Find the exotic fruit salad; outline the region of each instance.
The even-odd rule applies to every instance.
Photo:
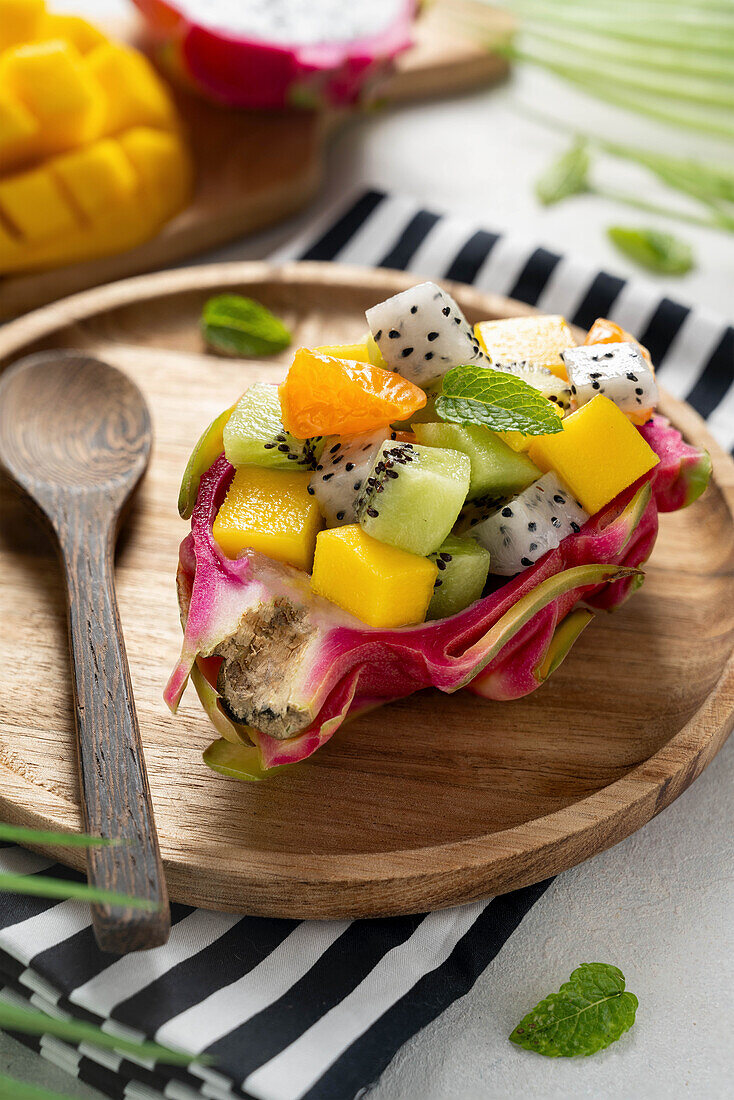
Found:
[[[204,755],[214,769],[246,779],[262,778],[269,769],[303,760],[331,738],[348,717],[430,686],[449,693],[463,688],[491,700],[513,700],[538,688],[562,660],[595,611],[616,609],[645,579],[640,569],[654,547],[659,513],[686,507],[704,491],[711,469],[708,455],[686,444],[665,418],[655,414],[657,387],[649,354],[631,336],[608,320],[597,321],[580,347],[563,318],[536,316],[469,324],[450,294],[425,282],[367,310],[368,336],[358,344],[297,350],[282,385],[255,384],[208,428],[189,460],[178,505],[192,529],[181,545],[177,587],[184,632],[183,652],[166,689],[166,700],[175,711],[189,676],[220,737]]]

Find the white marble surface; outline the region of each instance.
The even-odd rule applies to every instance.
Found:
[[[580,1098],[723,1100],[734,1095],[734,832],[734,744],[729,744],[694,786],[661,816],[619,846],[557,879],[471,992],[402,1049],[369,1094],[370,1100],[564,1100]],[[544,210],[533,200],[532,181],[566,141],[519,113],[520,104],[537,105],[560,118],[571,108],[586,130],[607,125],[618,140],[704,155],[727,155],[683,132],[663,131],[571,95],[550,79],[526,72],[501,89],[380,114],[347,127],[333,138],[328,155],[327,185],[315,209],[325,210],[347,192],[367,183],[412,194],[430,208],[465,214],[495,228],[510,228],[552,249],[574,253],[620,274],[639,275],[605,240],[605,228],[611,224],[669,224],[590,196]],[[581,961],[610,961],[621,967],[641,1003],[635,1029],[610,1050],[587,1060],[549,1060],[515,1049],[505,1037],[526,1010],[561,983]],[[669,295],[731,315],[734,262],[732,237],[683,225],[674,229],[695,246],[699,267],[685,278],[655,281]],[[87,1100],[100,1096],[0,1034],[0,1071]],[[262,257],[314,214],[313,210],[283,227],[223,251],[220,256]],[[673,201],[637,171],[607,161],[599,165],[598,179]],[[119,10],[124,0],[81,0],[76,6],[94,13]]]

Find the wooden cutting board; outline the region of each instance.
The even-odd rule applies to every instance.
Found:
[[[290,358],[232,361],[203,355],[197,323],[205,297],[225,289],[261,299],[293,328],[295,346],[352,341],[364,333],[364,308],[412,284],[409,274],[314,264],[273,266],[241,263],[207,266],[143,277],[94,290],[26,316],[0,330],[0,366],[27,352],[53,347],[83,348],[130,372],[150,403],[156,437],[152,462],[121,538],[118,556],[118,591],[164,863],[172,899],[219,909],[289,917],[335,917],[395,914],[445,906],[523,886],[568,868],[632,833],[684,791],[722,746],[734,718],[734,467],[690,408],[668,397],[661,406],[691,441],[712,450],[715,477],[705,496],[687,511],[665,516],[643,588],[617,614],[597,616],[547,685],[525,699],[503,704],[427,691],[372,712],[345,727],[309,761],[258,784],[239,783],[208,771],[200,756],[214,734],[190,687],[175,719],[165,708],[161,693],[182,641],[173,582],[179,542],[188,530],[175,511],[179,480],[192,445],[206,424],[254,380],[281,378]],[[7,821],[74,830],[80,823],[62,585],[47,536],[3,481],[0,497],[0,813]],[[452,289],[470,320],[532,312],[520,304],[458,286]],[[79,863],[80,853],[69,850],[62,859]]]
[[[176,98],[189,135],[196,169],[195,191],[192,203],[153,239],[127,252],[42,273],[0,278],[0,321],[81,290],[138,273],[162,268],[277,222],[294,213],[314,196],[323,178],[326,141],[334,128],[359,115],[359,111],[325,112],[249,112],[229,110],[210,105],[193,94],[177,91]],[[490,49],[495,42],[506,40],[514,24],[511,15],[477,0],[435,0],[416,21],[415,45],[398,58],[394,72],[374,87],[367,107],[449,95],[496,82],[506,76],[509,64]],[[108,33],[146,49],[140,18],[133,13],[126,23],[104,24]]]

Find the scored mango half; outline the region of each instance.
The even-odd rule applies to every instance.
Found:
[[[146,58],[130,47],[114,42],[81,17],[47,13],[43,0],[0,0],[0,273],[40,270],[122,251],[145,242],[188,203],[192,185],[191,163],[170,92]]]

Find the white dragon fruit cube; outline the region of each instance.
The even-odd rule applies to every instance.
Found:
[[[424,282],[390,298],[365,311],[370,331],[388,367],[420,387],[442,376],[452,367],[474,363],[489,366],[490,362],[482,351],[477,338],[454,299],[434,283]]]
[[[633,343],[616,343],[614,344],[586,345],[566,349],[562,354],[571,386],[571,391],[578,407],[585,404],[599,393],[612,400],[625,413],[637,412],[654,407],[659,396],[653,372],[638,348]]]

